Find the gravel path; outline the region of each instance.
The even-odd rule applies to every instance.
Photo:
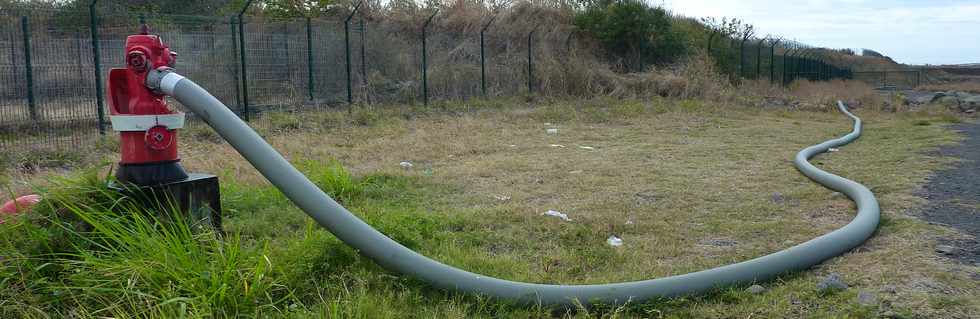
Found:
[[[943,156],[951,156],[963,159],[963,161],[950,168],[936,173],[925,186],[922,196],[930,201],[920,213],[925,220],[949,226],[973,237],[965,240],[941,240],[936,252],[969,264],[980,264],[980,204],[980,124],[966,122],[953,127],[967,136],[966,140],[958,145],[940,148],[939,152]]]

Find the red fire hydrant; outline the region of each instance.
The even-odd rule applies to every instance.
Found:
[[[168,106],[164,96],[149,89],[145,84],[147,76],[152,69],[171,68],[175,65],[177,54],[169,49],[157,35],[149,35],[144,25],[139,35],[128,36],[125,47],[126,61],[126,68],[117,68],[110,71],[108,79],[108,90],[111,119],[113,130],[120,132],[121,160],[116,176],[120,182],[144,186],[158,185],[186,179],[188,175],[180,165],[177,147],[177,130],[183,127],[185,117],[183,113],[176,111]]]

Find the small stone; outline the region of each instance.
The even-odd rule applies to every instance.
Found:
[[[935,250],[939,253],[946,255],[956,255],[959,253],[959,249],[955,247],[948,245],[938,245]]]
[[[773,203],[780,204],[784,202],[785,200],[784,196],[780,193],[778,192],[776,192],[772,194],[771,199]]]
[[[831,273],[831,274],[825,277],[817,286],[817,290],[820,292],[832,291],[843,290],[847,290],[848,286],[841,278],[839,274],[835,273]]]
[[[745,290],[745,291],[751,294],[760,294],[766,291],[766,290],[767,289],[760,285],[753,285],[749,287]]]
[[[896,286],[892,285],[887,285],[883,287],[882,287],[881,291],[885,293],[891,294],[895,294],[898,291]]]
[[[860,291],[857,296],[857,304],[864,306],[873,306],[877,304],[878,300],[877,296],[870,292],[866,291]]]

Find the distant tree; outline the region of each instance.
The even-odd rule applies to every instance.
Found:
[[[671,18],[663,8],[650,6],[639,0],[596,0],[585,2],[586,9],[575,16],[575,23],[579,28],[592,35],[602,43],[609,52],[623,60],[626,71],[641,71],[647,64],[669,62],[684,52],[683,42],[672,29]]]
[[[263,1],[265,14],[272,17],[282,18],[295,17],[315,17],[325,15],[338,7],[336,1],[332,0],[268,0]]]
[[[862,56],[875,57],[883,58],[886,56],[876,51],[869,49],[862,49]]]

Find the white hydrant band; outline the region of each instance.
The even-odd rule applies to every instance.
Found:
[[[147,115],[113,115],[109,117],[114,131],[146,131],[155,126],[163,126],[169,129],[180,129],[184,127],[185,117],[185,113],[177,113],[173,114]]]

